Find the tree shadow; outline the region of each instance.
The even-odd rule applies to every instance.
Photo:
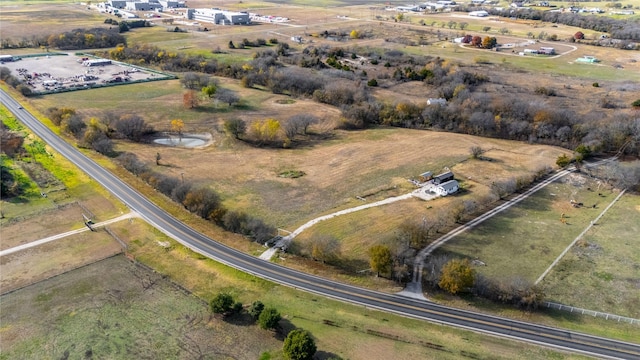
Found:
[[[327,360],[331,359],[335,360],[338,359],[342,359],[339,355],[329,352],[320,350],[315,353],[315,354],[313,358],[317,360]]]
[[[288,334],[292,331],[298,328],[287,319],[281,319],[278,324],[278,327],[274,333],[274,338],[275,338],[281,341],[284,341]]]
[[[249,314],[244,312],[243,313],[239,313],[231,314],[227,316],[224,317],[224,321],[230,324],[240,326],[252,326],[256,324],[256,320]]]

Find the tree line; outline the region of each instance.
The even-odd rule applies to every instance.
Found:
[[[212,222],[228,231],[241,234],[259,243],[264,243],[275,236],[276,229],[259,219],[240,211],[227,210],[223,205],[220,197],[216,191],[205,185],[192,183],[181,178],[163,174],[155,171],[147,164],[139,160],[135,154],[126,152],[119,155],[117,160],[124,168],[150,185],[155,189],[180,204],[186,209],[204,219]]]
[[[119,29],[93,28],[89,29],[77,29],[57,34],[52,34],[47,37],[46,41],[39,45],[46,45],[51,48],[57,48],[63,50],[90,49],[99,48],[109,48],[114,47],[119,44],[126,44],[126,38],[121,34]],[[126,22],[122,22],[121,25],[126,24]]]
[[[411,56],[397,50],[381,52],[368,49],[358,49],[358,55],[368,58],[371,63],[382,64],[390,69],[388,80],[397,82],[418,81],[436,89],[439,96],[448,101],[445,106],[429,106],[401,100],[393,102],[379,100],[371,95],[370,87],[365,80],[370,80],[366,73],[333,69],[324,63],[329,59],[340,60],[356,53],[356,49],[346,49],[324,46],[317,47],[311,46],[296,54],[279,54],[270,49],[256,52],[252,61],[242,64],[219,65],[215,59],[166,52],[156,47],[145,45],[130,47],[121,46],[109,52],[111,57],[121,60],[157,64],[162,68],[230,77],[240,80],[242,85],[248,87],[258,86],[265,87],[275,93],[299,97],[308,97],[340,108],[342,113],[342,128],[356,129],[383,124],[392,126],[460,132],[475,135],[563,146],[572,149],[584,142],[596,151],[609,152],[618,150],[630,140],[624,151],[628,154],[638,154],[640,143],[636,140],[640,119],[628,114],[616,114],[614,120],[603,122],[595,112],[582,116],[567,108],[549,108],[522,96],[501,94],[500,98],[474,90],[490,79],[485,75],[468,71],[443,59],[427,56]],[[541,97],[558,95],[553,87],[535,88],[532,95]],[[606,96],[599,100],[603,108],[625,106]],[[261,139],[257,136],[256,143],[263,144],[270,141],[269,137]]]
[[[67,107],[52,107],[47,110],[47,115],[54,125],[58,126],[65,132],[74,137],[80,147],[90,148],[104,155],[110,156],[115,155],[113,148],[113,139],[125,139],[137,142],[142,142],[144,137],[155,132],[152,126],[146,123],[143,118],[135,114],[118,114],[114,112],[107,112],[100,119],[96,118],[90,118],[87,122],[75,109]]]
[[[267,307],[259,300],[254,301],[250,306],[246,307],[240,302],[236,302],[232,295],[228,293],[220,293],[210,300],[209,305],[211,312],[226,317],[247,315],[263,329],[268,330],[283,331],[279,323],[282,317],[279,311],[274,307]],[[286,334],[283,344],[283,355],[285,359],[294,360],[312,360],[317,350],[315,340],[309,331],[302,329],[294,329]]]
[[[12,74],[10,68],[2,66],[0,69],[0,81],[1,81],[21,92],[22,95],[27,96],[31,95],[32,91],[30,87],[24,84],[22,80]]]
[[[640,21],[637,19],[618,19],[606,16],[586,15],[569,12],[558,12],[544,11],[532,9],[519,9],[513,13],[512,9],[506,8],[500,9],[492,8],[487,10],[490,14],[510,18],[515,16],[519,19],[532,20],[537,20],[545,22],[556,23],[587,29],[599,32],[608,33],[613,39],[640,41]]]

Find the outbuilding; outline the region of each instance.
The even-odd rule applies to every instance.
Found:
[[[430,170],[419,175],[419,179],[421,182],[425,182],[431,180],[433,176],[433,174]]]
[[[447,171],[447,172],[437,175],[433,177],[433,184],[437,185],[442,184],[449,181],[454,179],[454,175],[451,171]]]

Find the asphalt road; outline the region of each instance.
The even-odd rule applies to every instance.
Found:
[[[1,90],[0,97],[3,104],[27,126],[53,148],[71,161],[102,185],[152,225],[189,248],[212,259],[244,272],[287,286],[346,302],[410,317],[494,335],[585,354],[601,358],[624,359],[640,359],[640,345],[613,340],[489,315],[451,308],[424,301],[374,291],[340,283],[283,267],[238,251],[216,242],[184,224],[151,202],[142,195],[105,169],[82,154],[48,129],[5,92]]]

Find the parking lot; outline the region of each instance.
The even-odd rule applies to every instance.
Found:
[[[71,53],[63,55],[46,55],[20,58],[13,61],[4,62],[2,66],[9,68],[12,74],[17,77],[30,87],[32,92],[42,94],[65,91],[87,89],[116,84],[123,84],[144,81],[158,80],[172,78],[171,75],[159,73],[142,68],[104,59],[104,61],[84,55],[80,56]]]

